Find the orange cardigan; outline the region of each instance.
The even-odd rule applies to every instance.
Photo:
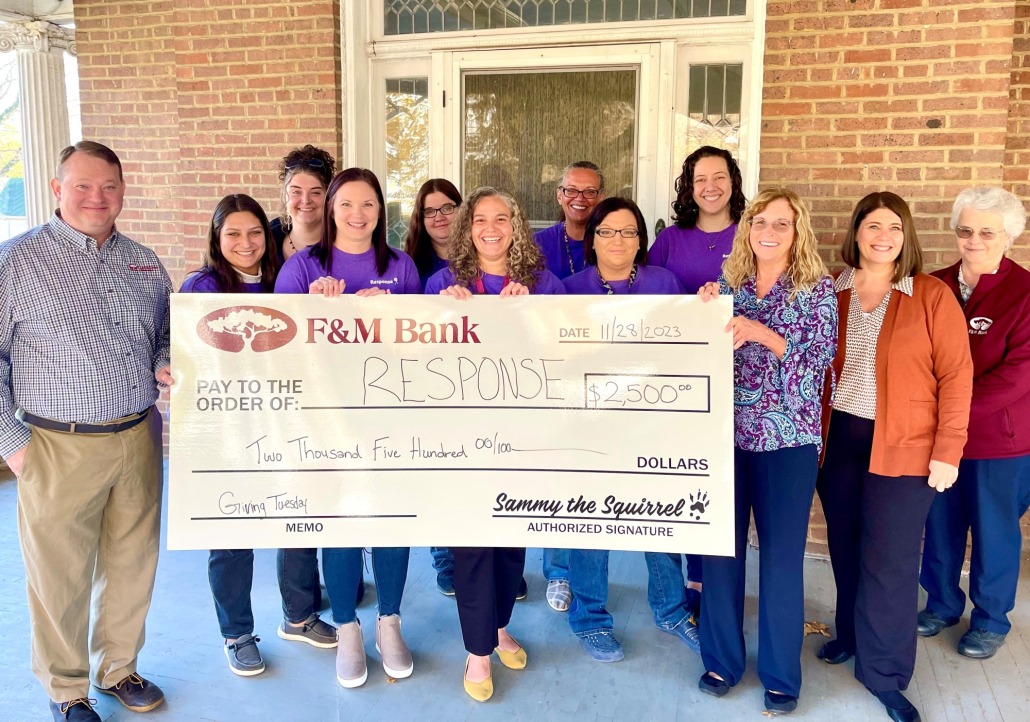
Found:
[[[912,298],[897,289],[892,293],[878,339],[875,360],[877,387],[876,413],[869,471],[882,476],[928,476],[930,459],[958,466],[966,440],[972,387],[973,367],[962,308],[949,288],[936,278],[921,273],[914,276]],[[838,292],[839,323],[837,352],[832,368],[838,379],[842,371],[846,352],[848,312],[852,290]],[[823,417],[827,430],[831,411],[830,393],[823,396]]]

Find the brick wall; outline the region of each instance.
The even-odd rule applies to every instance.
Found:
[[[272,218],[280,209],[276,164],[291,148],[309,142],[340,155],[339,4],[333,0],[292,0],[288,3],[250,0],[76,0],[75,9],[83,136],[109,144],[122,158],[128,186],[119,229],[158,252],[177,287],[187,272],[200,266],[211,212],[221,196],[244,191],[259,200]]]
[[[1005,159],[1004,184],[1022,199],[1030,199],[1030,0],[1016,0],[1014,31],[1007,137]],[[1030,515],[1023,515],[1023,538],[1030,541]],[[1025,265],[1030,258],[1024,245],[1017,253]]]
[[[173,3],[138,0],[76,0],[75,9],[84,137],[108,142],[123,159],[129,186],[120,228],[157,251],[177,283],[201,261],[211,211],[222,195],[241,191],[258,198],[272,217],[280,210],[276,165],[290,148],[309,142],[340,155],[339,3],[332,0],[293,0],[289,3],[254,0],[177,0]]]
[[[909,201],[931,269],[955,261],[954,237],[948,229],[953,198],[969,185],[1005,184],[1024,198],[1030,197],[1027,166],[1030,161],[1030,68],[1027,46],[1027,1],[1019,0],[1021,18],[1015,22],[1015,0],[768,0],[760,184],[789,186],[810,202],[823,256],[834,266],[854,202],[873,190],[893,190]],[[825,522],[817,500],[809,533],[809,551],[825,553]],[[1013,255],[1025,264],[1030,258],[1030,245],[1025,236]],[[1024,87],[1019,91],[1009,89],[1018,80]],[[1019,39],[1013,49],[1014,21]],[[1014,68],[1022,62],[1022,75]]]

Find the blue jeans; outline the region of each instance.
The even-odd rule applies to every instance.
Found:
[[[613,629],[613,618],[606,608],[608,593],[609,550],[570,550],[569,581],[573,598],[568,614],[568,622],[573,633],[577,636],[583,636],[600,631]]]
[[[569,576],[570,556],[570,550],[566,549],[543,549],[542,562],[542,569],[544,577],[547,581],[568,580]]]
[[[251,600],[254,554],[252,549],[239,549],[237,550],[211,550],[209,554],[208,567],[209,581],[221,634],[227,639],[235,639],[245,634],[252,634],[254,630],[254,621]]]
[[[323,548],[323,569],[334,620],[339,626],[357,620],[355,590],[362,576],[362,548]],[[408,567],[410,549],[406,547],[388,547],[371,549],[372,569],[377,591],[379,616],[399,615],[400,608]]]
[[[453,578],[454,570],[454,556],[450,549],[446,547],[430,547],[430,551],[434,568],[438,574],[442,574]]]
[[[321,609],[321,593],[319,581],[317,549],[313,548],[303,549],[278,549],[276,564],[284,618],[290,623],[299,624]]]
[[[682,555],[677,553],[645,552],[645,560],[648,567],[648,603],[651,608],[656,626],[668,632],[686,621],[690,613],[687,603],[682,566]]]
[[[582,636],[599,631],[613,629],[613,619],[607,608],[609,550],[584,550],[570,550],[569,580],[573,598],[568,615],[569,626],[575,635]],[[646,552],[645,557],[649,570],[648,601],[653,613],[656,626],[665,630],[672,630],[687,619],[688,613],[679,554]]]

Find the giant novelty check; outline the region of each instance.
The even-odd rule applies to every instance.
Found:
[[[174,549],[351,546],[517,546],[613,549],[729,554],[733,551],[733,416],[731,338],[723,329],[732,313],[728,296],[706,305],[695,297],[619,296],[477,297],[465,302],[434,296],[348,296],[175,294],[172,299],[172,385],[168,547]]]

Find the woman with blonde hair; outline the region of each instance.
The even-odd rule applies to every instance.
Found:
[[[565,294],[563,284],[544,267],[543,256],[534,241],[528,220],[516,201],[508,193],[485,186],[473,192],[458,210],[449,239],[449,266],[433,275],[426,284],[426,294],[439,294],[462,300],[485,294],[507,297],[535,294]],[[524,669],[527,663],[526,652],[507,630],[522,577],[526,552],[524,548],[457,547],[452,549],[454,556],[453,582],[463,640],[468,654],[463,682],[466,693],[477,701],[486,701],[494,694],[490,657],[495,650],[504,666],[516,670]]]
[[[745,210],[718,283],[707,283],[697,292],[705,302],[724,292],[733,296],[734,314],[726,330],[733,333],[735,422],[735,556],[729,557],[703,556],[704,591],[700,629],[702,658],[706,671],[698,683],[703,692],[721,697],[742,679],[746,663],[743,624],[747,532],[753,511],[760,545],[758,674],[765,689],[765,708],[773,713],[789,713],[796,708],[801,685],[801,655],[804,619],[803,558],[821,444],[821,388],[836,349],[837,307],[832,282],[819,255],[807,208],[793,191],[780,188],[763,190]]]

